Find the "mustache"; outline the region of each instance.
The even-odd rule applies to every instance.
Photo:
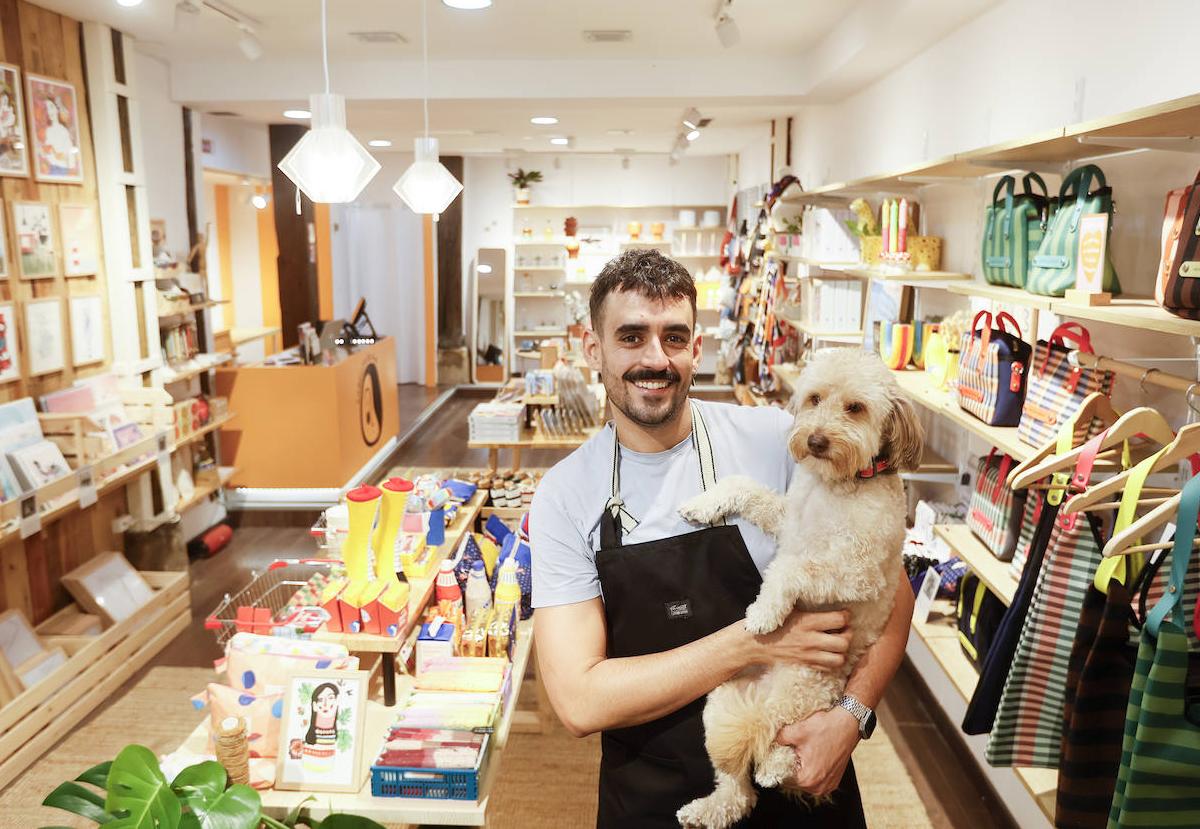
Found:
[[[630,370],[623,375],[623,380],[633,383],[640,382],[646,382],[663,381],[671,383],[679,382],[681,379],[680,375],[672,369],[663,371],[643,370]]]

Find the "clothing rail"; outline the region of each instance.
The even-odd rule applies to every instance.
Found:
[[[1069,355],[1069,360],[1073,365],[1110,371],[1118,375],[1135,379],[1143,386],[1148,383],[1181,392],[1188,396],[1190,405],[1192,394],[1195,390],[1200,389],[1200,381],[1164,372],[1156,368],[1146,368],[1130,363],[1103,356],[1073,350]]]

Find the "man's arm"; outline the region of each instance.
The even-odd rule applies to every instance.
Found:
[[[791,783],[804,791],[818,796],[832,793],[839,785],[853,751],[859,741],[859,724],[852,714],[838,706],[830,710],[815,714],[800,722],[785,727],[778,733],[777,742],[794,747],[797,760],[797,769]],[[873,709],[877,707],[888,685],[903,659],[913,613],[914,599],[908,579],[902,572],[896,592],[893,609],[881,636],[861,657],[847,683],[846,693]]]
[[[573,604],[540,608],[533,616],[540,674],[554,708],[567,730],[577,737],[612,728],[636,725],[658,719],[699,698],[750,665],[784,660],[831,668],[842,665],[849,640],[846,612],[793,613],[779,630],[761,637],[749,634],[740,620],[702,639],[665,652],[636,657],[608,658],[603,601],[598,598]]]

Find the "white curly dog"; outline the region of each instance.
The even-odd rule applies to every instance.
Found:
[[[916,467],[922,454],[923,432],[910,402],[880,358],[855,348],[818,351],[799,377],[792,404],[795,421],[787,443],[797,466],[786,496],[772,491],[744,476],[725,477],[715,487],[685,503],[679,513],[689,521],[707,524],[735,513],[757,525],[777,540],[777,555],[765,571],[759,595],[746,611],[746,630],[759,635],[778,629],[796,605],[809,612],[844,607],[850,614],[851,642],[844,667],[833,672],[795,664],[781,664],[736,677],[710,692],[703,715],[707,751],[717,773],[714,793],[683,806],[676,815],[683,827],[729,827],[751,812],[757,800],[750,776],[762,787],[780,786],[794,771],[794,750],[774,742],[780,728],[836,706],[859,656],[877,640],[890,614],[899,576],[907,510],[901,480],[895,472]]]

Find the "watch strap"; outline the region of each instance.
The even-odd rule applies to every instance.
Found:
[[[859,724],[861,734],[865,727],[868,719],[873,712],[873,710],[852,696],[848,695],[843,695],[839,700],[838,705],[855,717]]]

